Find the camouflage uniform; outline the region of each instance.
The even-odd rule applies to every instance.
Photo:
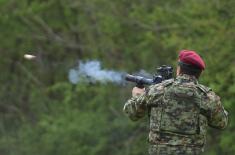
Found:
[[[152,86],[142,95],[133,97],[129,100],[127,102],[124,107],[124,112],[129,116],[131,120],[135,121],[143,117],[147,113],[148,113],[150,121],[149,144],[150,142],[149,153],[151,155],[176,155],[199,154],[203,151],[205,143],[207,127],[208,125],[214,128],[222,129],[227,126],[228,116],[222,105],[218,96],[209,88],[199,84],[194,76],[184,75],[177,76],[176,80],[168,80]]]

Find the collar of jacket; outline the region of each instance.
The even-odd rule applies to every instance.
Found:
[[[198,84],[198,81],[196,77],[191,75],[183,74],[180,75],[176,77],[176,81],[180,83],[186,83],[184,82],[188,83],[186,82],[192,82],[196,84]]]

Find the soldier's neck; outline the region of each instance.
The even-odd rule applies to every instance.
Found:
[[[177,81],[186,82],[194,82],[196,85],[198,82],[198,80],[195,76],[186,74],[179,74],[176,78]]]

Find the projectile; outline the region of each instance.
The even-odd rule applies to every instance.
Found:
[[[34,55],[26,54],[25,53],[24,58],[28,60],[32,60],[36,58],[36,56]]]

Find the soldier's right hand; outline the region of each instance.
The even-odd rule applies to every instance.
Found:
[[[138,96],[144,94],[145,92],[145,88],[141,88],[135,87],[132,89],[132,96],[135,97],[133,96]]]

